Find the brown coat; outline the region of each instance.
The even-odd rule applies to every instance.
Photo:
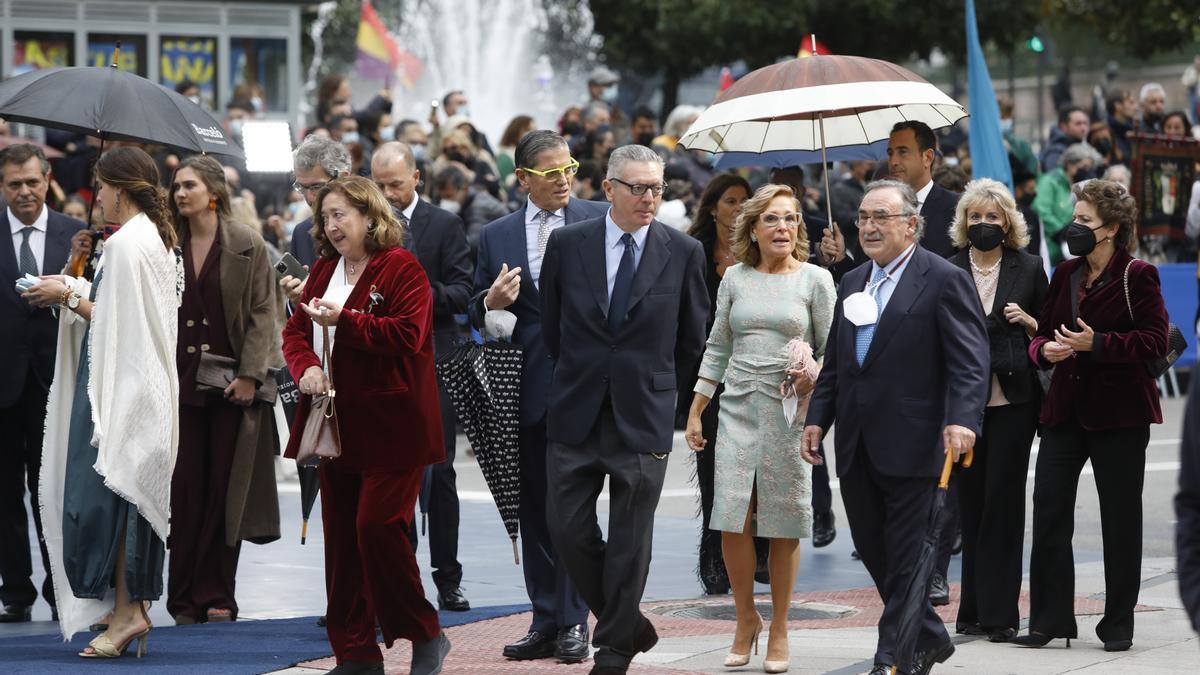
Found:
[[[220,242],[221,247],[220,266],[222,300],[228,337],[239,363],[238,376],[251,377],[261,383],[267,378],[267,369],[282,364],[281,334],[277,316],[277,287],[263,238],[245,225],[222,220]],[[257,401],[243,413],[230,474],[226,503],[226,545],[233,546],[242,540],[263,544],[280,538],[279,509],[274,462],[279,446],[272,407]]]

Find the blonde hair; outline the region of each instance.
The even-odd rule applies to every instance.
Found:
[[[761,252],[757,244],[751,241],[751,236],[760,216],[766,211],[772,201],[778,197],[787,197],[791,199],[801,219],[797,227],[797,234],[791,256],[804,263],[809,259],[809,248],[806,229],[800,203],[791,187],[779,184],[767,184],[757,190],[751,198],[743,203],[741,212],[732,229],[730,241],[731,252],[738,261],[751,267],[757,266],[762,260]]]
[[[969,182],[957,205],[954,219],[949,229],[949,237],[956,248],[964,248],[970,245],[966,235],[968,227],[967,213],[970,209],[988,206],[996,206],[1002,211],[1009,228],[1004,240],[1003,244],[1011,249],[1020,250],[1027,246],[1030,241],[1027,224],[1014,199],[1006,186],[993,179],[979,178]]]
[[[402,245],[407,233],[405,228],[394,215],[393,210],[381,191],[372,180],[359,176],[348,176],[330,181],[319,193],[313,208],[313,223],[311,233],[317,254],[323,257],[332,258],[338,255],[325,233],[323,215],[321,210],[324,199],[333,192],[342,195],[354,209],[360,212],[369,221],[364,242],[365,249],[369,254],[383,249]]]

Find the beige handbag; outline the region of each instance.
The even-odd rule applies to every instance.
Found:
[[[323,342],[322,367],[328,373],[329,385],[327,394],[314,395],[298,447],[296,461],[299,467],[315,467],[324,462],[338,458],[341,454],[340,440],[335,403],[336,393],[333,380],[330,352],[330,339],[328,327],[323,326]]]

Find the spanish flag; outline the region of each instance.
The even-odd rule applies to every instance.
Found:
[[[394,78],[398,78],[401,85],[408,89],[412,88],[423,72],[423,63],[412,54],[400,48],[392,37],[371,5],[370,0],[363,0],[361,14],[356,43],[357,51],[356,70],[363,77],[381,82],[390,87]]]

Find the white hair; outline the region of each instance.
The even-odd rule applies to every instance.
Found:
[[[699,106],[689,105],[677,105],[668,115],[663,128],[665,134],[677,138],[682,137],[690,124],[689,119],[696,116],[703,112],[703,108]]]
[[[1152,82],[1144,85],[1141,87],[1139,95],[1139,101],[1144,102],[1151,93],[1157,92],[1161,94],[1165,100],[1166,94],[1164,87],[1160,84],[1156,82]]]

